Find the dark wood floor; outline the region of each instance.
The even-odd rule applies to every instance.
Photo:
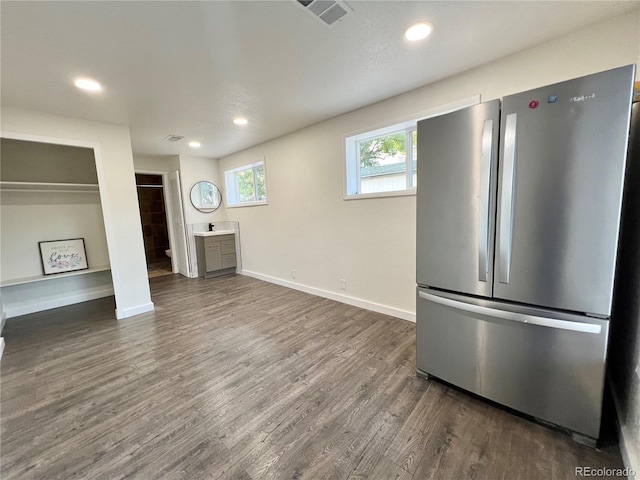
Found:
[[[202,280],[170,275],[150,280],[156,311],[116,322],[112,299],[105,299],[8,320],[4,333],[7,345],[1,364],[1,458],[3,479],[114,479],[118,478],[259,479],[574,479],[574,467],[622,467],[616,447],[602,453],[580,445],[563,434],[525,420],[437,382],[415,377],[414,324],[242,276]]]

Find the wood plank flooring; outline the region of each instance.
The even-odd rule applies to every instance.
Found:
[[[202,280],[172,275],[150,279],[156,311],[120,321],[114,320],[114,299],[103,299],[9,320],[3,333],[7,343],[1,365],[1,479],[19,479],[315,479],[574,479],[574,467],[623,467],[616,446],[600,452],[578,444],[565,435],[533,423],[435,381],[426,381],[415,377],[415,324],[238,275]]]
[[[153,278],[161,276],[173,274],[171,261],[168,257],[166,260],[147,264],[148,278]]]

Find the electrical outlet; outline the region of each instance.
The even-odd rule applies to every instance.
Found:
[[[296,279],[296,271],[297,270],[293,269],[291,271],[291,277],[292,279]]]
[[[340,289],[343,290],[347,290],[347,281],[344,279],[340,279]]]

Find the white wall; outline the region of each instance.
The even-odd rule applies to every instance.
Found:
[[[136,171],[145,171],[168,172],[178,170],[180,174],[180,178],[185,225],[187,254],[191,277],[197,277],[197,264],[194,232],[207,231],[209,223],[224,222],[227,217],[224,202],[224,185],[220,181],[217,159],[181,155],[169,156],[149,156],[135,155],[134,160]],[[214,213],[202,213],[194,208],[190,199],[191,188],[199,181],[208,181],[216,185],[222,193],[223,202]]]
[[[130,134],[128,127],[108,124],[17,109],[3,106],[1,116],[3,133],[31,136],[33,141],[45,141],[43,137],[51,138],[51,143],[66,143],[59,140],[65,139],[77,145],[95,148],[101,201],[104,218],[106,236],[116,301],[116,314],[119,319],[154,309],[149,290],[139,210],[136,192]]]
[[[343,134],[380,126],[422,111],[480,93],[484,101],[531,88],[635,62],[640,56],[638,38],[639,16],[635,14],[619,18],[586,31],[582,31],[499,61],[330,120],[235,154],[220,159],[220,179],[226,169],[266,157],[268,205],[227,209],[228,219],[239,221],[243,234],[242,246],[244,270],[281,281],[307,286],[336,295],[346,295],[370,303],[371,308],[381,305],[393,309],[398,316],[411,319],[415,311],[415,196],[343,201]],[[347,279],[347,291],[340,291],[339,279]],[[296,270],[296,279],[291,279],[291,270]]]
[[[209,181],[216,185],[223,194],[222,198],[224,199],[224,183],[220,181],[218,169],[218,159],[179,155],[173,156],[160,156],[134,155],[135,171],[148,171],[167,172],[179,170],[180,174],[185,218],[186,224],[199,224],[226,220],[226,211],[224,203],[213,213],[201,213],[192,206],[190,199],[190,191],[193,185],[200,181]]]
[[[179,170],[179,156],[164,156],[138,155],[134,154],[133,159],[136,172],[144,170],[151,171],[167,172]]]
[[[114,291],[110,270],[87,274],[47,279],[47,281],[40,281],[2,287],[2,298],[7,318],[19,316],[96,299],[113,295]]]
[[[187,246],[187,252],[191,277],[198,277],[197,264],[196,245],[193,233],[208,230],[208,223],[226,221],[226,214],[224,203],[215,211],[211,213],[202,213],[193,206],[190,199],[191,188],[199,181],[208,181],[216,185],[222,191],[222,186],[219,181],[218,170],[218,160],[214,159],[180,155],[179,159],[184,213],[185,217]]]
[[[243,270],[257,277],[410,319],[415,316],[415,196],[343,201],[343,134],[380,126],[422,111],[480,93],[484,101],[532,88],[632,63],[640,64],[640,14],[634,13],[575,33],[456,76],[304,129],[252,148],[220,159],[220,179],[225,170],[266,156],[267,170],[268,205],[227,210],[228,219],[241,222]],[[637,409],[622,416],[624,434],[622,445],[629,466],[640,472],[640,419]],[[640,405],[640,390],[636,382],[627,405]],[[339,290],[339,279],[347,279],[347,291]],[[296,278],[292,280],[291,269],[296,269]]]
[[[81,193],[59,192],[30,192],[9,190],[2,192],[0,210],[1,225],[0,234],[0,269],[2,282],[42,276],[42,265],[38,245],[38,241],[71,238],[84,238],[89,268],[104,267],[109,268],[109,262],[102,210],[98,192]],[[2,287],[6,316],[11,317],[111,295],[114,293],[111,276],[106,272],[84,274],[62,282],[59,276],[50,277],[47,281]]]
[[[38,248],[39,241],[73,238],[84,238],[89,267],[100,267],[109,265],[104,223],[102,217],[102,210],[98,192],[84,193],[69,193],[65,192],[47,193],[15,191],[3,191],[1,196],[2,202],[0,209],[2,230],[0,230],[2,250],[0,257],[1,276],[3,281],[42,275],[42,265]]]
[[[200,212],[193,207],[190,198],[190,192],[193,185],[200,181],[208,181],[216,185],[222,193],[224,184],[220,182],[220,177],[218,171],[218,160],[214,159],[180,155],[180,170],[185,218],[186,224],[191,224],[206,223],[226,220],[226,211],[224,203],[213,213],[204,213]]]

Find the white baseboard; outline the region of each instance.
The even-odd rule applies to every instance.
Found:
[[[116,317],[118,320],[127,318],[154,310],[154,305],[152,301],[148,303],[124,309],[115,309]]]
[[[0,337],[0,361],[1,361],[5,345],[5,341],[3,337]]]
[[[357,298],[325,290],[292,282],[274,277],[242,269],[241,274],[258,279],[318,296],[365,309],[395,317],[415,323],[416,319],[415,313]]]
[[[6,305],[6,317],[10,318],[51,309],[74,304],[114,295],[114,291],[112,287],[103,288],[89,289],[79,294],[31,303],[24,305]]]
[[[620,402],[616,393],[616,390],[612,382],[609,382],[616,411],[616,424],[619,441],[619,447],[625,468],[631,472],[635,472],[635,476],[629,475],[627,480],[635,480],[640,470],[640,445],[632,438],[631,433],[626,425],[622,425],[620,420],[621,412]]]

